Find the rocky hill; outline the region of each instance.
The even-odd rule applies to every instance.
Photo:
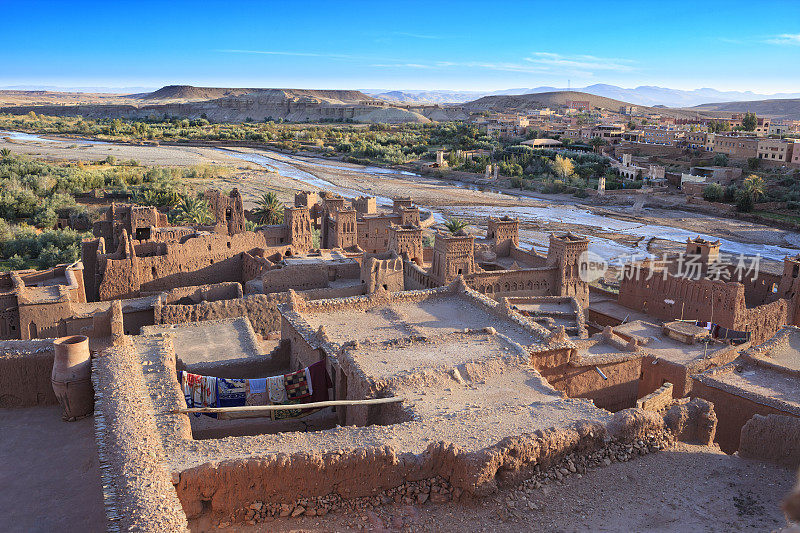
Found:
[[[225,88],[203,87],[196,87],[188,85],[169,85],[150,93],[135,95],[142,100],[209,100],[232,96],[238,96],[250,93],[257,89],[239,88]]]
[[[462,104],[462,108],[472,111],[489,111],[501,113],[522,112],[549,107],[565,106],[567,101],[588,101],[593,108],[598,108],[616,112],[623,106],[633,105],[628,102],[576,91],[555,91],[548,92],[514,95],[504,95],[486,96],[473,101]],[[680,109],[652,108],[641,106],[636,106],[643,110],[652,110],[652,112],[676,116],[695,115],[698,113]]]
[[[358,122],[384,122],[388,123],[429,122],[428,114],[443,115],[440,109],[395,105],[354,90],[269,89],[247,88],[213,88],[186,86],[167,86],[154,92],[137,95],[128,95],[125,100],[106,105],[98,105],[94,103],[71,102],[66,105],[16,105],[0,108],[1,113],[24,114],[33,111],[46,115],[67,116],[84,116],[90,118],[113,118],[142,119],[166,116],[193,119],[204,117],[218,122],[234,122],[272,120],[285,120],[294,122],[352,120]],[[444,112],[449,119],[463,118],[460,110],[455,110],[453,116]]]
[[[800,99],[795,98],[791,99],[776,99],[730,102],[725,102],[705,104],[689,108],[705,113],[720,116],[728,116],[732,113],[736,113],[753,112],[762,117],[777,118],[784,118],[794,120],[800,120]]]

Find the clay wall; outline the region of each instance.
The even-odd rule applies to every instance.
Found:
[[[447,235],[437,232],[435,236],[433,257],[429,274],[439,284],[447,283],[460,275],[466,276],[475,272],[474,249],[474,237],[470,235]]]
[[[739,449],[742,429],[749,420],[755,415],[785,415],[788,414],[772,407],[762,404],[702,382],[695,380],[692,389],[692,397],[698,397],[712,402],[718,418],[718,423],[715,441],[725,453],[732,454]]]
[[[642,362],[642,369],[638,392],[640,398],[655,392],[666,383],[672,383],[672,391],[674,398],[681,398],[687,395],[691,391],[692,382],[688,368],[684,365],[663,359],[656,359],[651,356],[645,356]]]
[[[479,292],[495,298],[502,296],[560,296],[555,280],[557,273],[557,269],[548,267],[537,269],[510,270],[479,272],[464,277],[470,287]]]
[[[226,228],[228,236],[245,231],[245,221],[242,198],[238,190],[235,187],[228,196],[224,196],[219,190],[210,190],[205,192],[204,198],[208,204],[217,225],[222,225]]]
[[[655,411],[663,411],[673,403],[673,387],[671,383],[666,382],[655,391],[640,398],[636,403],[636,407],[641,409]]]
[[[58,403],[52,389],[51,378],[54,356],[54,350],[52,341],[39,340],[41,341],[0,341],[0,408],[10,408],[29,407],[41,405],[53,405]]]
[[[427,273],[413,262],[409,261],[404,261],[403,264],[404,282],[405,290],[415,290],[432,288],[438,286],[438,283],[434,282]]]
[[[285,226],[275,226],[262,231],[240,233],[232,236],[216,235],[204,235],[191,238],[182,243],[167,243],[164,255],[138,257],[123,245],[117,253],[105,255],[99,259],[98,264],[102,280],[99,285],[99,298],[103,300],[138,296],[140,290],[149,291],[169,290],[178,286],[189,286],[242,280],[243,266],[242,253],[255,249],[269,249],[271,238],[270,228],[285,232]],[[269,252],[280,251],[291,253],[293,246],[284,243],[278,250],[273,249]]]
[[[203,301],[213,301],[234,299],[243,297],[242,284],[235,282],[228,282],[224,283],[199,286],[181,287],[160,293],[162,296],[162,303],[167,304],[174,304],[199,303]]]
[[[522,265],[535,268],[546,266],[546,258],[539,255],[532,249],[530,251],[519,248],[516,246],[511,246],[509,250],[509,257]]]
[[[295,265],[276,268],[263,272],[261,277],[264,293],[270,293],[283,292],[289,289],[302,290],[327,287],[329,280],[329,267],[325,264],[310,264],[306,265]]]
[[[800,466],[800,418],[773,414],[764,416],[756,414],[743,425],[741,432],[738,451],[740,456],[775,462],[791,468],[796,468]]]
[[[402,257],[404,253],[407,254],[409,259],[419,265],[423,264],[424,253],[423,249],[421,228],[409,226],[400,226],[394,225],[389,228],[389,241],[388,250],[395,252],[397,255]]]
[[[288,292],[277,292],[275,293],[250,295],[233,299],[222,299],[215,301],[204,301],[194,304],[168,304],[163,301],[157,302],[154,308],[154,324],[176,324],[245,316],[249,319],[254,330],[261,335],[266,335],[281,329],[280,316],[276,306],[288,302]],[[302,291],[298,293],[308,299],[338,298],[359,295],[364,293],[364,287],[359,285],[342,288],[325,288]]]
[[[366,254],[362,260],[361,275],[361,281],[366,287],[367,292],[373,292],[381,288],[390,292],[395,292],[404,290],[405,285],[404,281],[403,260],[393,252],[388,252],[390,253],[377,255]]]
[[[788,303],[784,300],[779,300],[753,308],[747,308],[745,300],[745,285],[735,282],[714,281],[705,279],[696,280],[669,275],[665,276],[656,271],[648,280],[649,270],[642,267],[638,281],[635,275],[625,277],[621,282],[618,302],[623,306],[646,313],[663,320],[673,320],[678,318],[711,321],[729,329],[752,332],[754,342],[759,342],[772,336],[786,321]]]
[[[508,217],[498,218],[490,217],[488,220],[487,239],[493,240],[494,250],[498,256],[508,256],[511,252],[511,247],[517,247],[519,243],[519,223],[518,219],[512,219]]]
[[[596,406],[612,411],[617,411],[635,406],[638,396],[638,386],[642,365],[642,357],[620,358],[596,358],[598,364],[576,362],[572,348],[565,348],[538,353],[532,353],[531,363],[553,387],[572,398],[587,398],[592,400]],[[606,380],[598,373],[595,367],[600,368],[607,378]],[[586,360],[591,361],[593,357]]]
[[[263,256],[264,250],[253,250],[249,252],[243,252],[242,256],[241,271],[241,283],[245,283],[248,281],[258,278],[266,271],[273,267],[273,263],[265,258]]]
[[[371,253],[381,253],[389,250],[390,232],[390,226],[401,223],[401,218],[396,215],[388,215],[376,216],[371,216],[365,217],[357,221],[358,246],[366,252]]]

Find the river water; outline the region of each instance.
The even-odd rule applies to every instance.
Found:
[[[641,224],[592,213],[588,210],[578,206],[564,205],[503,207],[479,205],[463,206],[444,207],[446,212],[457,216],[475,218],[509,215],[528,223],[557,222],[586,227],[587,233],[598,229],[643,238],[642,247],[628,246],[605,238],[590,236],[590,249],[608,261],[615,262],[632,257],[641,257],[647,254],[644,245],[649,238],[658,238],[685,244],[687,238],[699,236],[697,232],[661,225]],[[340,170],[378,177],[395,174],[398,178],[421,177],[415,173],[371,166],[363,167],[342,166],[330,161],[313,157],[297,158],[289,155],[260,149],[258,153],[245,153],[219,148],[218,150],[231,157],[256,164],[303,183],[333,192],[345,197],[352,198],[372,193],[341,187],[300,168],[295,165],[311,166],[320,170]],[[797,249],[767,244],[749,244],[721,238],[721,251],[731,254],[758,255],[767,259],[782,260],[785,256],[797,254]],[[5,131],[0,131],[0,137],[7,137],[19,142],[79,143],[84,144],[113,144],[100,141],[46,138],[33,134]],[[546,243],[536,242],[523,231],[521,235],[522,245],[542,251],[546,248]],[[377,204],[384,207],[392,206],[392,198],[376,196]],[[444,213],[422,206],[429,210],[437,222],[442,222],[447,218]],[[716,240],[714,235],[699,234],[703,239]],[[491,191],[491,194],[501,194],[516,197],[500,191]],[[129,144],[127,148],[137,148]]]

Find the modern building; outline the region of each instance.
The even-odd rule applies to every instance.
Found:
[[[766,160],[774,162],[787,163],[792,162],[793,151],[795,143],[780,139],[763,138],[758,140],[757,157],[762,160]]]

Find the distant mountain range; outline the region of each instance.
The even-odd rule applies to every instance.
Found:
[[[139,93],[147,93],[156,90],[152,87],[97,87],[93,86],[79,87],[45,86],[46,85],[16,85],[12,86],[0,86],[0,90],[29,91],[45,91],[62,92],[85,93],[117,94],[124,95]]]
[[[687,90],[673,89],[655,86],[639,86],[635,88],[626,88],[605,84],[595,84],[581,88],[561,88],[545,86],[533,88],[521,88],[484,92],[462,91],[409,90],[399,91],[364,90],[366,94],[388,101],[408,103],[465,103],[485,96],[533,94],[546,92],[577,91],[644,106],[691,107],[703,104],[726,102],[763,100],[772,99],[800,98],[800,93],[759,94],[749,91],[721,91],[710,88]]]

